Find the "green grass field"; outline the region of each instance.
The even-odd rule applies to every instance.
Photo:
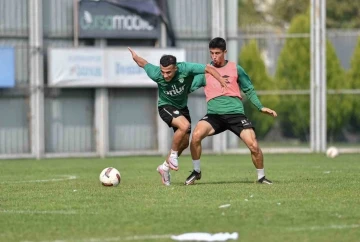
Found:
[[[104,159],[53,159],[37,161],[33,160],[0,160],[0,241],[6,242],[17,241],[81,242],[90,241],[172,241],[169,236],[190,232],[238,232],[240,241],[327,241],[360,241],[360,155],[342,155],[332,160],[323,155],[305,154],[290,154],[288,155],[265,155],[267,177],[275,183],[271,186],[255,184],[256,174],[249,155],[227,156],[203,156],[202,161],[202,179],[192,186],[182,185],[192,167],[191,159],[188,155],[180,158],[180,170],[172,173],[172,184],[169,188],[162,185],[155,168],[164,160],[160,157],[128,157]],[[121,172],[122,180],[120,185],[114,188],[101,186],[98,177],[102,169],[109,166],[115,167]],[[229,208],[218,208],[225,204],[232,204]]]

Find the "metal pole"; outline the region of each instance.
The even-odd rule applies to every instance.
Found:
[[[31,130],[31,153],[36,156],[37,160],[43,157],[45,149],[44,142],[44,99],[43,60],[43,37],[42,14],[42,0],[29,0],[29,41],[30,51],[29,55],[30,75],[30,92],[31,108],[30,106],[31,118],[30,124]]]
[[[78,39],[79,21],[79,12],[78,14],[79,7],[78,9],[79,0],[73,0],[73,13],[74,33],[73,31],[74,37],[74,47],[78,47],[79,43]]]
[[[236,63],[238,63],[238,42],[237,38],[238,24],[238,1],[236,0],[227,0],[226,3],[226,13],[223,14],[226,16],[226,24],[225,22],[226,29],[227,50],[228,49],[227,55],[227,59]],[[228,135],[228,143],[226,148],[229,149],[234,149],[239,148],[239,138],[235,135],[234,135],[230,133]]]
[[[312,151],[317,152],[325,151],[326,145],[326,10],[326,0],[311,0],[310,4],[311,12],[311,86],[311,114],[310,137],[311,135],[310,143]]]
[[[170,147],[169,129],[165,122],[163,122],[163,121],[159,115],[156,116],[157,128],[158,146],[158,150],[162,155],[166,155],[169,151]],[[165,24],[162,21],[161,26],[160,47],[161,48],[166,48],[167,46],[167,32]],[[157,99],[156,102],[158,101]]]
[[[101,158],[105,158],[109,150],[109,103],[108,90],[105,86],[100,88],[96,88],[95,93],[95,116],[96,136],[97,152]],[[106,48],[107,44],[106,39],[99,39],[95,44],[101,48]],[[107,78],[106,76],[103,78]]]
[[[211,15],[212,19],[212,28],[211,35],[212,38],[219,37],[225,38],[225,1],[223,0],[213,0],[211,1],[212,7]],[[226,151],[227,147],[227,132],[223,132],[223,133],[217,135],[213,137],[213,151],[218,152],[222,152]]]
[[[316,97],[315,88],[315,67],[314,69],[315,61],[315,56],[314,35],[315,31],[314,27],[315,23],[314,22],[314,9],[315,5],[314,0],[310,0],[310,23],[311,33],[310,38],[311,46],[311,50],[310,57],[311,55],[310,64],[310,72],[311,76],[310,85],[310,145],[311,151],[315,151],[316,150],[315,139],[315,132],[316,128],[315,121],[316,112],[315,105],[315,95]]]
[[[321,47],[322,45],[321,52],[321,77],[320,110],[321,116],[320,123],[321,129],[320,148],[319,152],[324,152],[326,151],[327,141],[327,89],[326,66],[326,0],[321,0],[321,23],[320,27],[321,31]]]

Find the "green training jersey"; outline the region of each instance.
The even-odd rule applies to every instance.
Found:
[[[238,97],[224,96],[220,96],[207,101],[207,114],[217,114],[221,115],[228,114],[245,114],[244,107],[242,101]],[[263,106],[257,96],[253,85],[248,75],[240,65],[237,65],[238,81],[237,81],[241,90],[244,92],[247,97],[260,111]],[[206,85],[206,80],[205,75],[196,75],[191,87],[190,92],[197,90],[197,89]]]
[[[185,108],[187,105],[190,88],[195,75],[200,74],[204,74],[206,66],[202,64],[193,63],[185,62],[178,62],[177,65],[177,71],[175,75],[171,81],[166,81],[162,75],[160,67],[153,65],[149,63],[144,66],[144,69],[150,79],[157,83],[158,87],[158,106],[171,105],[179,109]]]

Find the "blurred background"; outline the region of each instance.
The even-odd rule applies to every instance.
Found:
[[[324,152],[328,146],[337,146],[341,152],[360,152],[360,17],[360,1],[342,0],[193,0],[0,0],[0,158],[30,158],[92,156],[153,155],[166,154],[171,144],[172,132],[157,115],[157,88],[135,64],[126,48],[130,46],[150,62],[157,64],[160,55],[175,53],[179,60],[203,63],[209,63],[208,42],[218,36],[225,38],[228,44],[228,59],[239,63],[249,75],[264,106],[278,111],[278,118],[274,119],[260,113],[245,98],[244,102],[246,115],[255,124],[257,137],[264,152]],[[205,153],[239,153],[248,152],[242,142],[231,132],[204,139],[203,148]],[[194,128],[197,121],[206,114],[206,103],[202,88],[189,96],[189,106]]]

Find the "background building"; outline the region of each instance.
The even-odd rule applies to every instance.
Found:
[[[242,12],[241,7],[238,14],[238,0],[188,0],[146,1],[149,7],[144,9],[137,9],[130,1],[83,1],[79,2],[71,0],[0,0],[0,46],[15,48],[15,88],[0,88],[0,157],[5,158],[14,157],[105,156],[135,154],[165,154],[170,144],[171,132],[158,118],[156,106],[157,91],[156,87],[103,87],[61,88],[49,86],[48,48],[69,48],[80,47],[103,48],[117,48],[147,46],[158,48],[174,47],[186,50],[186,61],[205,63],[209,61],[207,41],[216,36],[223,36],[228,40],[229,60],[238,61],[240,51],[251,39],[255,39],[270,77],[276,76],[279,56],[287,39],[310,39],[310,32],[299,35],[291,35],[284,30],[280,32],[278,28],[253,26],[239,28],[237,21]],[[259,136],[266,151],[303,151],[310,152],[310,133],[305,126],[303,134],[284,135],[279,123],[270,123],[264,134]],[[328,30],[328,38],[334,46],[343,68],[350,69],[350,63],[358,35],[358,31],[354,29],[348,30]],[[204,149],[209,152],[247,152],[234,135],[226,134],[208,138],[204,142]],[[118,15],[129,14],[136,19],[130,20],[137,26],[122,26],[121,18],[116,19],[117,27],[112,33],[97,29],[107,18],[99,7],[92,7],[99,12],[91,13],[91,5],[99,6],[101,2],[106,5],[111,6],[111,10],[120,9]],[[359,151],[360,138],[352,129],[359,130],[355,120],[350,129],[343,128],[341,134],[336,136],[331,142],[342,146],[351,151]],[[254,85],[265,105],[268,96],[291,97],[299,94],[310,100],[310,91],[296,88],[291,92],[271,92],[271,88],[264,90],[254,76]],[[201,90],[190,96],[189,105],[194,123],[206,113],[206,104]],[[310,123],[310,119],[301,111],[296,114],[305,123]],[[359,94],[356,90],[347,94],[356,99]],[[129,30],[138,29],[145,31],[150,28],[150,34]],[[104,8],[105,14],[117,14],[108,9]],[[260,121],[250,115],[258,126]],[[85,32],[92,28],[93,33]],[[90,8],[85,8],[86,4],[90,4]],[[262,10],[269,9],[261,5]],[[156,27],[151,26],[154,20]],[[124,28],[128,30],[124,35]]]

